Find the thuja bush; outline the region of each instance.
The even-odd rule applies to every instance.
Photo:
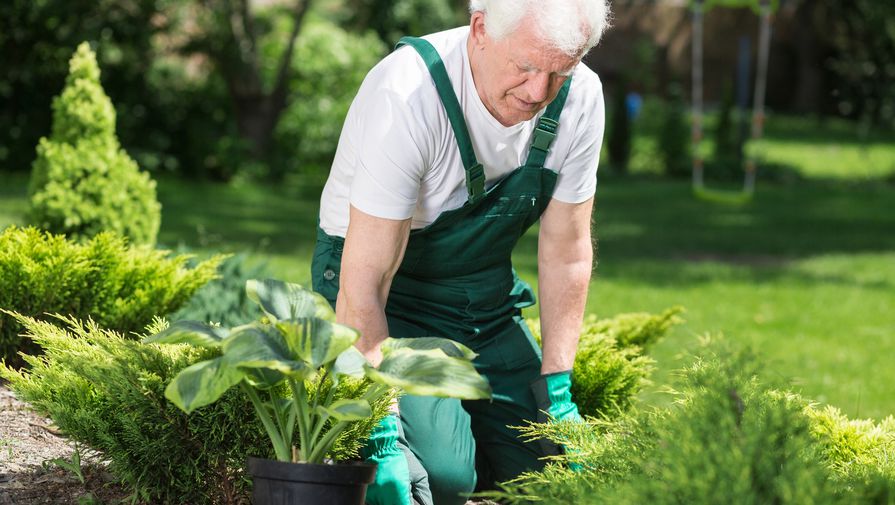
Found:
[[[577,464],[576,469],[554,462],[540,472],[532,472],[503,485],[503,491],[487,495],[507,503],[537,503],[700,504],[730,503],[735,504],[777,503],[782,504],[895,504],[895,481],[891,473],[893,423],[889,419],[879,424],[849,421],[833,409],[820,410],[806,400],[784,390],[761,373],[760,361],[752,352],[723,346],[705,349],[692,365],[682,370],[676,388],[677,401],[672,407],[628,413],[615,420],[590,419],[582,424],[529,425],[525,435],[535,438],[545,436],[566,445],[569,450],[564,458]]]
[[[656,315],[645,313],[622,314],[612,318],[600,320],[591,315],[584,320],[573,370],[572,385],[572,395],[582,415],[607,417],[629,408],[635,396],[648,382],[648,377],[654,367],[654,361],[644,354],[646,348],[664,336],[671,326],[680,322],[681,308],[675,307]],[[540,341],[540,325],[537,319],[527,321],[535,337]]]
[[[175,375],[188,366],[211,357],[216,352],[185,345],[151,345],[125,338],[119,333],[103,329],[92,321],[82,322],[62,316],[54,323],[17,315],[17,320],[26,328],[28,338],[35,340],[45,351],[43,355],[26,357],[29,367],[20,371],[0,366],[0,376],[8,380],[15,393],[53,421],[66,436],[101,452],[109,465],[108,470],[130,488],[138,499],[151,502],[203,504],[248,503],[249,481],[243,472],[247,455],[273,459],[271,446],[248,398],[236,388],[226,393],[222,399],[187,415],[164,397],[164,390]],[[375,414],[365,421],[355,423],[339,437],[330,456],[342,460],[356,459],[360,444],[366,439],[372,426],[387,410],[389,397],[373,405]],[[367,390],[369,383],[346,379],[339,382],[336,397],[358,398]],[[160,320],[146,329],[146,335],[165,329],[166,323]],[[313,394],[319,384],[309,383],[309,394]]]
[[[155,184],[145,172],[141,172],[136,164],[121,147],[115,133],[115,110],[100,83],[100,71],[94,54],[87,43],[82,43],[71,59],[69,72],[63,92],[53,100],[53,115],[51,136],[40,140],[29,186],[31,222],[44,229],[76,238],[91,237],[105,230],[114,231],[139,244],[154,244],[160,224],[160,205],[156,198]]]
[[[171,256],[168,252],[156,250],[143,246],[130,246],[126,240],[106,231],[83,243],[75,243],[61,236],[31,228],[10,227],[0,232],[0,303],[0,309],[12,310],[27,316],[41,317],[50,312],[85,319],[89,316],[103,327],[117,330],[125,334],[141,330],[157,315],[164,315],[178,309],[202,286],[216,277],[216,269],[222,258],[216,257],[200,262],[193,268],[187,268],[188,255]],[[30,353],[36,350],[32,342],[19,337],[22,326],[8,314],[0,312],[0,357],[10,362],[17,362],[16,351]]]

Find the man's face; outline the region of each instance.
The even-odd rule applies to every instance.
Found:
[[[483,13],[477,12],[472,15],[469,51],[474,80],[477,91],[487,109],[503,126],[510,126],[531,119],[555,98],[563,84],[580,60],[580,57],[572,57],[546,44],[538,32],[534,20],[527,16],[514,31],[500,40],[494,40],[485,33]]]

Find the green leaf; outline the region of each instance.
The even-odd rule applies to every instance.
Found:
[[[369,366],[369,362],[357,348],[352,345],[338,356],[332,369],[333,374],[332,379],[335,384],[338,384],[338,379],[341,374],[355,378],[362,378],[365,373],[364,365]]]
[[[197,347],[210,348],[217,348],[221,347],[223,341],[229,336],[230,330],[226,328],[213,326],[196,321],[178,321],[167,328],[167,329],[143,339],[143,343],[174,344],[190,344]]]
[[[256,302],[267,315],[274,321],[314,317],[333,322],[335,321],[335,313],[327,300],[321,295],[313,291],[306,289],[299,285],[271,279],[263,280],[249,280],[246,284],[246,291],[248,298]]]
[[[198,408],[212,403],[218,399],[231,387],[239,383],[244,377],[243,372],[227,364],[222,357],[196,363],[184,369],[170,382],[165,391],[165,397],[188,414]]]
[[[365,419],[372,415],[372,409],[370,405],[366,400],[354,399],[341,399],[333,403],[328,407],[322,406],[318,406],[318,410],[325,413],[337,421],[357,421]]]
[[[393,350],[384,358],[378,369],[367,365],[365,368],[367,376],[373,381],[393,387],[401,388],[408,394],[427,396],[448,397],[466,399],[486,399],[491,397],[491,389],[489,384],[474,368],[470,361],[447,356],[439,348],[422,351],[403,348]]]
[[[303,318],[299,319],[277,322],[276,327],[282,334],[289,352],[316,370],[320,367],[333,361],[359,339],[359,333],[355,330],[346,326],[316,318]]]
[[[241,327],[234,331],[224,343],[224,358],[230,366],[238,367],[242,369],[264,369],[292,376],[303,380],[313,375],[316,370],[310,369],[290,351],[283,337],[276,328],[268,326],[253,326]]]
[[[394,350],[405,348],[416,350],[423,350],[438,349],[444,352],[447,356],[469,360],[473,359],[478,355],[466,346],[450,339],[438,337],[419,337],[417,338],[389,338],[384,341],[382,345],[382,351],[384,356]]]

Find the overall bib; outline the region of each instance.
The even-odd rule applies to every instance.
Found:
[[[399,338],[433,336],[449,338],[466,345],[478,354],[474,361],[475,368],[487,379],[493,390],[493,400],[464,401],[431,397],[401,396],[399,408],[407,444],[428,475],[431,497],[413,493],[419,503],[465,504],[465,495],[476,489],[488,489],[523,472],[544,467],[543,454],[538,442],[524,443],[509,426],[520,426],[537,418],[538,409],[529,384],[540,376],[541,352],[521,316],[521,309],[535,304],[534,293],[528,285],[517,277],[511,265],[511,253],[519,238],[537,221],[549,202],[557,180],[557,173],[543,167],[572,79],[566,81],[555,100],[548,107],[534,131],[526,163],[503,178],[486,191],[482,165],[477,163],[463,114],[437,51],[426,40],[404,37],[398,45],[411,45],[426,62],[457,140],[466,173],[467,201],[461,208],[441,213],[431,225],[411,231],[404,258],[392,283],[385,312],[391,337]],[[344,238],[329,235],[319,229],[312,265],[312,286],[334,305],[339,287],[339,274]]]

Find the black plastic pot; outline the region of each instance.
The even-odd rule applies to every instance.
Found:
[[[373,481],[377,465],[358,462],[343,464],[321,464],[291,463],[248,457],[248,472],[253,480],[253,505],[363,505],[367,486]]]

